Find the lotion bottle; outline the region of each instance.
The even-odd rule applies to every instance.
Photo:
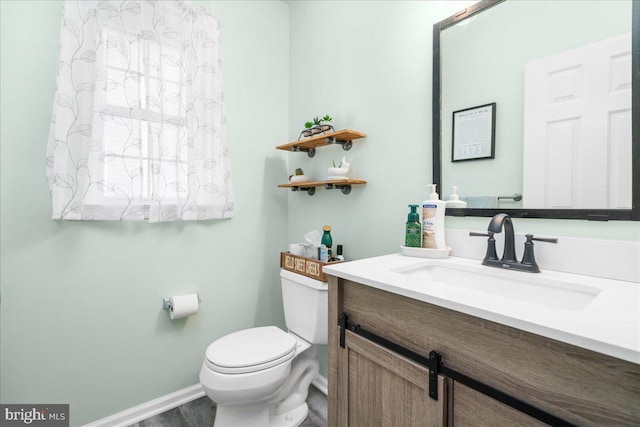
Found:
[[[444,230],[444,220],[445,216],[446,202],[439,199],[435,184],[430,184],[431,192],[428,200],[422,201],[422,248],[433,249],[446,249]]]

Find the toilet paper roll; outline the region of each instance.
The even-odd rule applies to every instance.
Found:
[[[304,248],[303,244],[297,243],[295,244],[290,244],[290,249],[289,251],[292,255],[303,256],[304,252]]]
[[[184,318],[193,315],[197,314],[199,307],[199,301],[198,294],[190,294],[170,297],[171,304],[170,313],[170,318],[171,320]]]

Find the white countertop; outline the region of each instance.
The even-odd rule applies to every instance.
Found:
[[[640,364],[640,284],[636,283],[551,271],[536,273],[518,272],[483,266],[479,260],[451,257],[443,260],[407,257],[401,253],[325,266],[323,271],[329,274],[400,295],[502,324],[635,363]],[[521,285],[516,280],[533,281],[537,283],[562,283],[572,287],[597,290],[597,295],[583,305],[577,303],[569,308],[557,306],[554,302],[531,299],[509,297],[474,289],[474,283],[468,283],[463,287],[451,286],[402,272],[426,266],[434,266],[456,269],[466,274],[477,274],[493,276],[512,281],[514,287]],[[535,290],[536,286],[523,285]]]

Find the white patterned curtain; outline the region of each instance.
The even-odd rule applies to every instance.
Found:
[[[233,197],[223,101],[222,72],[219,50],[219,21],[203,8],[175,0],[106,1],[86,0],[65,0],[59,47],[59,63],[55,98],[47,152],[46,167],[53,203],[52,215],[54,219],[85,220],[141,220],[147,217],[152,221],[195,220],[229,218],[233,216]]]

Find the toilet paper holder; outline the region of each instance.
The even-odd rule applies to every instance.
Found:
[[[164,298],[163,299],[163,304],[162,308],[165,310],[171,310],[172,306],[173,305],[170,297],[166,297]],[[197,293],[198,303],[199,305],[202,301],[202,300],[199,295],[199,293]]]

